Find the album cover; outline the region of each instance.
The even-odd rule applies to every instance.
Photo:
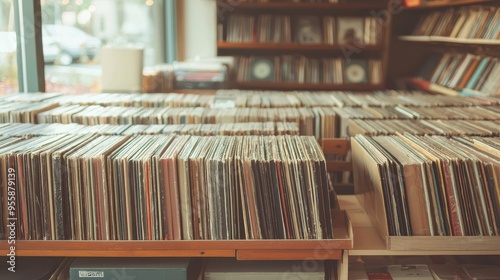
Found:
[[[344,82],[347,84],[364,84],[368,83],[369,79],[368,76],[368,66],[366,61],[362,60],[349,60],[351,61],[346,61],[344,64]]]
[[[339,17],[337,20],[337,40],[338,44],[343,45],[358,46],[363,45],[364,39],[363,41],[364,35],[364,23],[365,19],[362,17]]]
[[[274,79],[274,71],[275,73],[274,67],[275,69],[274,63],[271,59],[263,58],[254,58],[256,59],[251,62],[250,69],[250,77],[252,81],[273,81]]]
[[[320,19],[319,17],[311,16],[301,16],[296,18],[295,27],[295,42],[306,44],[310,43],[313,44],[318,44],[322,43],[322,35]]]

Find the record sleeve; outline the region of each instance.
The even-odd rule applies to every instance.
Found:
[[[344,82],[347,84],[364,84],[368,83],[369,79],[368,66],[367,62],[363,60],[349,60],[351,61],[346,61],[344,65]]]

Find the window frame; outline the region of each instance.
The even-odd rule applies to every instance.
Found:
[[[45,90],[43,51],[41,31],[42,18],[41,15],[41,4],[39,0],[14,0],[14,15],[17,44],[17,56],[18,78],[19,92],[44,92]]]
[[[14,0],[14,12],[15,26],[17,41],[17,58],[18,76],[19,92],[27,93],[40,92],[45,92],[45,65],[43,55],[42,30],[42,21],[41,0]],[[177,60],[178,56],[177,42],[178,34],[176,0],[163,0],[163,6],[162,13],[164,20],[161,27],[163,31],[165,40],[164,44],[165,48],[161,59],[163,63],[171,63]]]

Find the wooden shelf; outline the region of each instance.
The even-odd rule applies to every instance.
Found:
[[[255,10],[278,11],[286,10],[288,11],[292,10],[299,11],[303,10],[318,11],[322,11],[326,10],[327,12],[342,10],[362,10],[387,9],[387,2],[378,0],[376,1],[332,3],[317,3],[303,2],[299,3],[287,2],[269,2],[265,3],[236,1],[232,3],[226,1],[218,0],[219,9],[226,9],[231,11],[238,10],[247,10],[251,11]]]
[[[341,259],[343,250],[352,249],[352,227],[349,219],[345,211],[332,211],[333,219],[335,223],[333,230],[335,239],[311,240],[201,240],[189,241],[185,240],[175,241],[131,241],[127,240],[121,241],[108,241],[104,240],[92,241],[64,240],[47,241],[37,240],[16,240],[15,247],[15,256],[80,257],[234,257],[247,260],[257,260],[261,259],[270,260],[294,260],[311,258],[318,259]],[[0,243],[0,254],[7,255],[11,245],[3,239]]]
[[[492,0],[450,0],[434,1],[428,2],[425,0],[421,0],[422,3],[420,5],[416,6],[409,7],[405,7],[406,10],[419,9],[437,8],[442,7],[447,7],[463,5],[474,4],[481,4],[495,2]]]
[[[457,46],[478,47],[498,47],[500,44],[500,40],[480,39],[468,39],[454,38],[439,36],[413,36],[410,35],[406,36],[399,36],[398,38],[400,41],[416,43],[429,44],[444,44],[448,46]]]
[[[333,240],[267,240],[257,241],[251,240],[239,241],[235,240],[225,241],[71,241],[16,241],[16,256],[63,256],[82,257],[86,256],[99,257],[117,257],[121,256],[136,257],[233,257],[246,252],[252,252],[254,257],[259,258],[263,256],[267,258],[270,254],[269,250],[287,252],[291,258],[294,252],[312,256],[314,250],[331,251],[326,254],[322,252],[326,259],[338,259],[342,250],[351,247],[351,241],[347,239]],[[1,254],[6,255],[8,246],[6,242],[2,240],[0,247]],[[265,252],[259,256],[259,252]]]
[[[384,85],[358,84],[317,84],[303,83],[281,82],[234,82],[233,87],[238,89],[257,90],[281,90],[285,91],[302,90],[318,90],[329,91],[334,90],[357,91],[363,91],[380,90],[384,89]]]
[[[437,236],[423,236],[389,237],[383,238],[359,202],[355,195],[339,195],[338,200],[341,208],[347,211],[353,225],[354,248],[348,252],[350,256],[377,256],[390,255],[394,256],[401,255],[500,255],[500,237],[470,236],[453,236],[449,237]]]
[[[224,42],[218,42],[217,47],[219,52],[225,52],[225,53],[237,51],[251,51],[253,55],[257,52],[266,51],[276,51],[281,53],[286,52],[299,52],[303,53],[322,52],[336,52],[349,51],[349,47],[345,47],[340,45],[316,44],[285,43],[246,43]],[[360,47],[361,52],[365,51],[370,52],[380,52],[384,50],[381,46],[373,45],[368,45],[366,46]]]

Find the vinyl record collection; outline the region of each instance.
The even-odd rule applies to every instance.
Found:
[[[354,183],[364,193],[377,197],[379,193],[383,198],[387,227],[390,236],[500,236],[500,163],[498,159],[500,147],[500,138],[424,136],[416,136],[408,134],[400,134],[396,136],[377,136],[371,137],[359,135],[351,138],[354,168]]]
[[[376,85],[381,83],[383,78],[380,74],[382,65],[380,60],[372,59],[368,60],[358,59],[353,59],[347,60],[343,58],[314,58],[302,56],[283,55],[285,56],[258,57],[252,56],[245,57],[243,56],[236,58],[236,64],[235,68],[237,81],[291,82],[298,83],[325,84],[372,84]]]
[[[259,42],[263,43],[276,42],[281,42],[286,43],[292,41],[291,32],[290,17],[285,15],[261,15],[257,16],[245,15],[230,15],[227,20],[227,27],[226,42]]]
[[[127,134],[147,134],[153,132],[203,135],[226,134],[227,130],[236,131],[238,135],[244,134],[247,128],[243,123],[282,122],[294,124],[278,125],[272,128],[259,128],[259,124],[249,124],[248,127],[257,131],[272,130],[279,134],[287,131],[293,134],[298,126],[299,135],[314,135],[317,139],[334,138],[347,136],[347,127],[351,119],[379,120],[386,119],[453,120],[487,120],[494,121],[500,119],[499,97],[481,97],[447,98],[416,93],[394,92],[352,95],[340,92],[324,93],[303,93],[289,94],[264,92],[260,94],[256,92],[243,93],[234,98],[238,91],[221,91],[214,97],[232,100],[235,108],[221,109],[205,107],[148,107],[153,104],[147,100],[137,101],[127,101],[122,95],[111,101],[116,94],[103,95],[103,99],[98,102],[105,105],[91,105],[95,97],[90,95],[88,100],[75,98],[68,105],[66,97],[55,97],[49,100],[37,101],[35,93],[34,102],[18,101],[23,99],[22,95],[13,95],[5,97],[0,109],[0,123],[60,123],[67,124],[74,123],[92,126],[84,129],[92,131],[96,127],[104,128],[108,125],[114,125],[108,128],[114,132],[123,130]],[[208,105],[209,99],[198,99],[193,97],[191,102],[179,101],[179,104]],[[113,106],[117,103],[134,107]],[[158,105],[163,106],[164,102],[158,101]],[[199,126],[202,124],[211,124],[211,126]],[[129,95],[133,100],[135,95]],[[400,103],[408,105],[393,105]],[[441,107],[438,111],[434,107]],[[80,103],[88,105],[72,104]],[[129,127],[123,125],[135,125]]]
[[[19,123],[10,123],[0,124],[0,136],[16,136],[20,137],[43,136],[66,134],[77,134],[81,135],[86,134],[111,135],[143,135],[170,134],[181,135],[204,136],[212,136],[223,135],[227,136],[266,135],[299,135],[298,127],[296,123],[284,123],[263,122],[259,123],[234,123],[212,124],[191,124],[169,125],[132,125],[128,124],[120,125],[115,125],[105,124],[88,126],[74,123],[66,124],[59,123],[43,124]]]
[[[270,43],[291,43],[308,44],[347,45],[360,47],[366,45],[377,45],[381,43],[382,33],[382,26],[376,17],[341,17],[325,16],[321,17],[313,16],[294,16],[274,14],[264,14],[257,16],[241,14],[232,14],[227,18],[225,42],[230,42],[243,43],[247,42]]]
[[[438,110],[434,107],[421,107],[398,106],[394,107],[369,107],[365,108],[359,107],[355,107],[333,108],[332,110],[334,115],[329,117],[335,118],[335,125],[331,128],[335,132],[332,132],[335,137],[345,137],[352,135],[349,129],[350,121],[355,119],[368,120],[381,120],[385,119],[402,120],[409,120],[416,119],[421,121],[426,120],[484,120],[497,121],[500,119],[499,106],[481,106],[459,107],[443,107]],[[403,124],[395,121],[394,124]],[[318,128],[315,127],[315,132]],[[321,120],[325,119],[324,116]],[[400,128],[404,130],[406,128]]]
[[[320,147],[312,136],[215,136],[211,137],[163,135],[111,136],[69,134],[27,138],[13,137],[0,137],[0,170],[2,201],[2,223],[7,221],[7,170],[16,173],[15,184],[17,203],[15,215],[19,223],[16,235],[18,239],[127,240],[186,240],[199,239],[210,240],[235,239],[333,239],[329,191],[327,186],[325,161]],[[0,236],[5,239],[7,227],[2,224]]]
[[[64,105],[54,109],[39,113],[37,116],[37,123],[77,123],[87,125],[110,124],[116,125],[123,124],[211,124],[238,123],[261,122],[292,122],[298,124],[301,135],[313,135],[313,120],[314,116],[310,108],[269,108],[215,109],[199,107],[191,108],[151,108],[129,107],[116,107],[114,106],[106,107],[95,105],[84,106],[82,105],[74,105],[64,106]],[[22,118],[17,118],[14,122],[22,122]]]
[[[413,32],[413,35],[420,36],[431,36],[464,39],[475,39],[500,40],[500,8],[493,6],[465,6],[456,8],[449,8],[445,10],[438,10],[432,11],[421,18]]]
[[[453,96],[431,95],[422,91],[415,90],[411,91],[407,90],[384,90],[360,92],[342,91],[294,91],[290,92],[276,91],[265,91],[235,90],[231,89],[229,90],[218,90],[215,97],[232,98],[235,107],[241,108],[250,107],[272,108],[291,107],[395,107],[399,105],[411,107],[456,107],[500,105],[500,96]],[[114,104],[118,106],[124,105]]]
[[[354,119],[349,121],[348,130],[348,135],[353,136],[358,134],[374,136],[381,135],[394,135],[398,133],[407,133],[417,135],[431,135],[454,136],[466,135],[471,136],[484,136],[482,137],[500,136],[500,121],[474,120],[370,120]]]
[[[449,89],[457,94],[466,95],[496,95],[500,94],[500,81],[498,78],[500,75],[500,63],[498,57],[483,56],[470,53],[465,54],[455,53],[446,53],[442,54],[434,53],[428,59],[421,68],[417,76],[422,79],[436,85]]]
[[[46,107],[54,106],[54,104],[65,105],[93,105],[127,107],[162,108],[171,107],[199,107],[214,108],[218,100],[231,101],[233,108],[254,108],[319,107],[394,107],[400,105],[411,107],[462,107],[478,105],[488,106],[493,105],[500,105],[500,96],[453,96],[431,95],[422,91],[415,90],[411,91],[405,90],[384,90],[360,92],[342,91],[294,91],[290,92],[276,91],[228,90],[217,90],[216,95],[204,94],[188,94],[168,93],[146,94],[88,93],[77,95],[66,95],[54,93],[13,94],[0,96],[0,112],[13,111],[21,111],[22,106],[30,106],[22,103],[37,102],[49,102]]]
[[[67,124],[74,123],[91,126],[86,131],[106,128],[115,133],[123,129],[123,134],[145,134],[158,131],[163,133],[196,134],[207,133],[211,135],[225,133],[231,133],[244,134],[251,129],[262,132],[265,130],[280,133],[287,131],[294,133],[297,127],[300,135],[314,135],[319,139],[342,137],[347,136],[347,127],[351,119],[410,119],[433,120],[445,119],[454,120],[500,120],[499,106],[443,107],[439,111],[432,107],[408,107],[404,106],[390,107],[344,107],[340,108],[324,107],[302,108],[255,108],[233,109],[185,108],[161,108],[116,107],[70,105],[60,107],[36,114],[30,110],[19,115],[15,112],[6,112],[0,120],[7,122],[21,122],[32,117],[40,124],[62,123]],[[265,129],[254,122],[263,123],[274,121],[279,122],[293,123]],[[212,124],[206,127],[200,126],[202,124]]]

